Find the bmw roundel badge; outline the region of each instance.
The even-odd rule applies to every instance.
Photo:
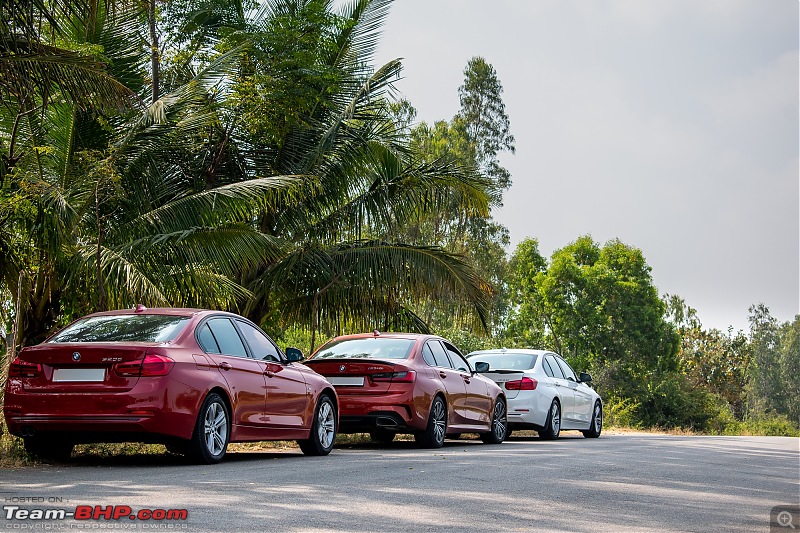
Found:
[[[72,355],[73,362],[74,361],[80,361],[81,357],[81,354],[78,352],[74,352]]]
[[[339,368],[340,372],[344,372],[346,367],[344,366],[346,365],[341,365]]]

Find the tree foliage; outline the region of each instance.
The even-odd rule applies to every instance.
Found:
[[[337,7],[327,0],[205,1],[186,0],[170,4],[25,3],[37,17],[3,18],[3,67],[9,74],[0,124],[5,173],[0,206],[0,286],[5,320],[19,325],[16,344],[36,343],[61,323],[87,312],[133,304],[197,306],[237,310],[277,331],[292,324],[326,332],[378,327],[424,330],[428,327],[414,308],[432,297],[455,302],[460,313],[479,325],[487,322],[489,286],[460,254],[429,243],[399,242],[392,230],[424,215],[454,208],[472,213],[489,213],[489,181],[454,158],[423,155],[414,150],[408,133],[394,122],[389,98],[402,66],[396,60],[375,68],[370,64],[390,4],[389,0],[356,0]],[[13,70],[16,61],[28,61],[21,38],[38,39],[35,52],[70,51],[56,58],[68,67],[80,59],[97,70],[95,79],[69,68],[40,76],[36,69]],[[24,85],[36,89],[23,101]]]

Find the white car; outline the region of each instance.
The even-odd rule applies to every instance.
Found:
[[[556,353],[540,350],[502,348],[472,352],[467,357],[472,366],[479,370],[481,374],[493,380],[504,390],[508,404],[507,418],[509,430],[532,429],[537,431],[543,439],[556,439],[562,430],[580,430],[586,438],[599,438],[602,429],[603,411],[602,399],[587,383],[591,382],[591,375],[582,372],[578,377],[566,361]],[[488,363],[489,369],[484,365],[478,363]]]

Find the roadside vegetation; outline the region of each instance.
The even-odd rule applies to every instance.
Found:
[[[374,55],[392,0],[183,0],[159,3],[124,0],[24,1],[0,4],[0,296],[0,386],[16,352],[86,313],[135,305],[205,307],[235,311],[262,325],[283,346],[298,346],[307,354],[334,335],[375,329],[435,332],[453,340],[463,351],[496,346],[546,348],[558,351],[577,369],[591,372],[606,403],[606,422],[633,428],[676,428],[716,434],[798,434],[800,394],[800,318],[780,325],[761,303],[750,308],[750,332],[707,330],[698,321],[696,311],[676,295],[659,295],[642,250],[617,240],[602,244],[582,235],[545,258],[534,239],[525,239],[508,257],[509,231],[491,217],[514,181],[498,157],[516,149],[497,71],[480,56],[465,64],[457,115],[430,124],[417,121],[413,103],[395,97],[393,84],[402,74],[401,60],[375,66]],[[18,443],[1,426],[0,461],[27,461]]]

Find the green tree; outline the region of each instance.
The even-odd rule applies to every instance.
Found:
[[[238,310],[272,326],[304,324],[314,333],[320,328],[426,328],[412,307],[430,298],[460,299],[485,323],[487,286],[459,256],[435,246],[388,241],[388,230],[420,214],[440,211],[453,194],[462,198],[461,208],[484,213],[489,210],[485,179],[447,158],[425,159],[410,151],[407,136],[395,126],[385,94],[401,69],[396,60],[374,71],[367,67],[390,2],[379,0],[353,2],[334,14],[328,1],[277,0],[254,10],[239,9],[225,24],[208,24],[202,31],[213,38],[199,47],[202,57],[186,61],[179,48],[168,54],[163,85],[149,107],[124,113],[85,113],[52,96],[39,104],[50,121],[35,129],[30,158],[17,160],[10,191],[0,202],[2,261],[2,293],[19,308],[20,343],[36,342],[58,323],[97,308],[126,306],[138,301],[151,305],[191,305]],[[142,13],[133,11],[128,19],[100,18],[72,37],[71,46],[94,46],[121,79],[130,75],[143,93],[152,88],[143,83],[154,56],[141,57]],[[315,30],[300,44],[279,33],[287,28],[289,33]],[[272,96],[295,86],[301,95]],[[181,42],[163,28],[166,43]],[[114,35],[110,40],[89,40],[89,36]],[[287,112],[268,113],[273,104]]]
[[[741,420],[745,413],[749,358],[748,339],[742,332],[735,333],[731,330],[725,333],[715,329],[708,330],[704,329],[697,315],[696,310],[688,306],[683,299],[675,295],[665,295],[664,299],[667,307],[667,315],[675,327],[680,338],[680,347],[678,355],[681,370],[695,387],[700,387],[719,396],[729,404],[734,415]]]
[[[796,317],[794,321],[781,324],[771,314],[768,307],[762,303],[750,307],[749,312],[750,330],[749,349],[751,361],[748,378],[748,415],[754,417],[775,414],[785,415],[794,421],[800,421],[800,378],[798,372],[800,365],[800,344],[798,340],[800,333],[800,317]]]
[[[780,361],[781,372],[784,382],[785,413],[791,421],[800,423],[800,315],[796,315],[792,322],[788,322],[782,327]]]
[[[512,346],[536,349],[552,348],[561,353],[560,340],[553,336],[538,287],[537,282],[547,269],[548,263],[546,258],[540,254],[538,239],[526,238],[518,244],[509,262],[508,275],[508,298],[511,303],[505,329],[501,334],[505,344]]]
[[[527,332],[542,347],[552,347],[569,359],[576,368],[591,370],[600,389],[612,401],[644,397],[648,383],[657,384],[663,380],[663,375],[676,371],[678,339],[673,328],[664,318],[665,307],[658,295],[642,252],[617,240],[610,241],[601,247],[586,235],[552,254],[548,265],[539,254],[536,241],[522,241],[512,260],[515,269],[511,291],[518,299],[510,317],[507,335],[514,336],[518,331]]]
[[[485,178],[484,192],[490,200],[490,208],[502,205],[502,193],[510,184],[510,174],[498,164],[497,155],[502,150],[514,151],[514,140],[509,131],[509,121],[502,98],[502,87],[493,68],[483,58],[475,57],[470,60],[464,71],[464,84],[458,89],[462,108],[450,122],[438,121],[431,125],[423,122],[411,130],[411,149],[430,161],[445,157]],[[420,217],[416,223],[398,228],[397,232],[413,242],[436,243],[452,253],[465,256],[488,283],[492,293],[490,333],[496,333],[506,313],[508,299],[506,293],[507,262],[505,249],[510,242],[507,228],[493,220],[490,214],[473,209],[463,209],[464,199],[458,190],[449,194],[449,207]],[[456,331],[463,327],[453,310],[453,304],[440,301],[427,306],[426,314],[437,329]],[[414,113],[402,108],[404,115],[395,119],[404,126],[413,121]]]
[[[484,58],[476,56],[470,59],[464,71],[464,83],[459,88],[461,109],[454,120],[455,127],[464,130],[466,138],[472,145],[475,152],[475,158],[484,173],[492,178],[499,191],[503,191],[511,187],[511,178],[509,172],[499,164],[497,156],[500,151],[506,150],[515,153],[514,137],[510,132],[510,122],[505,110],[505,104],[502,98],[503,87],[493,66],[486,62]]]

